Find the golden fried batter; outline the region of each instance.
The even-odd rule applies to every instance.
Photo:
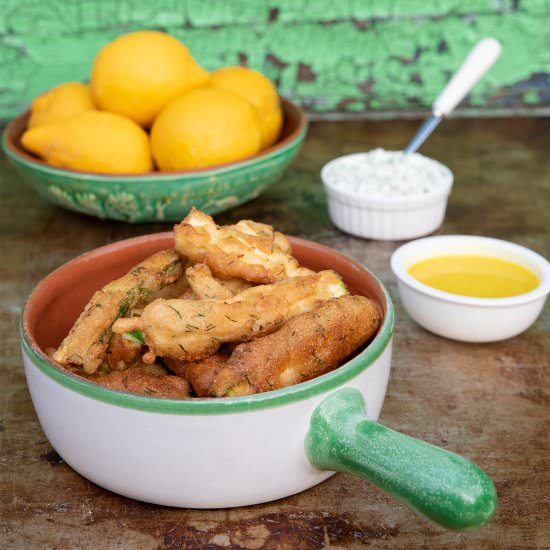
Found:
[[[141,360],[141,355],[142,345],[137,340],[128,338],[127,335],[113,334],[110,339],[106,353],[106,358],[107,366],[113,370],[122,370]]]
[[[237,278],[231,278],[229,279],[216,279],[221,285],[230,290],[233,296],[255,285],[250,282],[243,279]]]
[[[228,397],[269,391],[305,381],[330,371],[349,358],[377,332],[381,317],[377,305],[364,296],[349,296],[341,277],[333,271],[314,272],[300,265],[292,255],[289,240],[268,225],[244,219],[230,226],[217,226],[211,217],[193,208],[187,217],[175,227],[175,250],[164,250],[144,260],[125,275],[96,292],[58,349],[49,355],[65,369],[79,376],[112,389],[161,398],[187,399],[191,392],[199,397]]]
[[[164,361],[167,366],[174,374],[187,380],[191,385],[195,393],[199,397],[210,397],[212,385],[216,376],[225,365],[229,357],[229,352],[218,351],[217,353],[198,362],[193,362],[181,361],[169,358],[164,358]]]
[[[206,264],[201,263],[188,267],[185,272],[185,275],[192,289],[199,299],[220,299],[222,300],[233,297],[233,293],[214,278],[210,270]]]
[[[206,391],[202,387],[203,395],[220,396],[234,396],[269,391],[306,381],[330,371],[337,367],[362,345],[372,339],[378,329],[381,317],[376,303],[367,297],[347,295],[324,302],[315,310],[296,316],[284,324],[280,330],[267,336],[237,346],[223,368],[216,364],[213,373],[211,385]],[[201,371],[202,380],[208,380],[208,375]],[[191,375],[188,380],[194,385],[194,380]]]
[[[174,282],[162,287],[156,291],[150,293],[143,302],[139,302],[133,309],[135,313],[136,308],[143,307],[149,303],[159,298],[167,299],[180,297],[185,292],[190,290],[190,285],[186,278],[180,275],[179,278]],[[182,272],[185,267],[186,261],[182,257]]]
[[[95,293],[54,355],[54,360],[63,365],[71,364],[81,365],[86,373],[94,373],[103,361],[111,335],[111,327],[115,320],[127,314],[137,304],[150,298],[151,294],[174,282],[181,276],[183,271],[181,257],[175,250],[169,249],[154,254],[131,269],[126,275],[110,283]]]
[[[183,255],[189,257],[192,263],[206,263],[214,276],[224,279],[235,277],[256,283],[272,283],[291,277],[310,275],[313,271],[299,266],[297,260],[290,255],[290,246],[287,239],[281,233],[275,232],[271,226],[247,220],[243,220],[232,226],[218,227],[211,217],[193,208],[186,218],[179,224],[174,227],[176,249]]]
[[[151,368],[150,365],[135,366],[121,371],[115,371],[105,374],[83,375],[86,379],[102,385],[113,390],[123,391],[148,396],[178,399],[185,399],[189,397],[189,384],[186,380],[179,377],[162,373],[161,369]]]
[[[251,283],[242,279],[234,278],[224,280],[216,279],[212,274],[208,266],[202,262],[191,266],[186,269],[185,275],[191,290],[192,294],[188,292],[182,294],[181,297],[185,299],[225,299],[230,298],[246,289],[252,287]]]
[[[261,285],[250,288],[227,300],[156,300],[144,309],[141,317],[119,319],[113,326],[113,332],[122,333],[134,330],[143,330],[145,341],[150,350],[147,360],[151,361],[157,356],[193,361],[201,360],[215,353],[222,343],[247,341],[273,332],[291,317],[313,309],[321,301],[340,296],[347,292],[341,278],[334,271],[323,271],[313,275],[287,279],[271,285]]]

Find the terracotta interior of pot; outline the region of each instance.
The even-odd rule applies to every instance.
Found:
[[[159,250],[173,247],[173,234],[171,232],[150,235],[119,242],[93,251],[77,258],[59,268],[40,282],[31,295],[24,309],[23,318],[25,332],[32,345],[43,352],[49,347],[57,347],[68,332],[94,292],[109,282],[121,276],[144,258]],[[386,313],[387,305],[383,291],[376,279],[357,263],[326,247],[301,239],[291,238],[293,253],[300,263],[316,271],[332,269],[340,273],[352,294],[360,294],[368,296],[377,301],[382,312]]]
[[[299,107],[288,100],[282,98],[281,102],[284,118],[283,126],[280,138],[276,143],[267,149],[260,151],[259,156],[281,147],[298,136],[302,129],[305,123],[305,116]],[[10,151],[18,156],[39,164],[46,166],[46,163],[25,149],[21,143],[21,137],[27,128],[30,112],[26,112],[10,122],[6,128],[5,135],[6,145]],[[154,172],[155,175],[161,175],[163,172]],[[201,170],[186,171],[189,172],[196,172]],[[217,168],[215,167],[209,167],[208,169]],[[132,174],[137,178],[139,175]]]

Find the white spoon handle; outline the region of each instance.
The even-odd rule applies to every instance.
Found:
[[[479,42],[471,51],[459,69],[438,97],[433,105],[433,111],[434,115],[439,117],[448,115],[459,103],[489,68],[493,65],[500,55],[501,49],[501,44],[495,38],[485,38]]]

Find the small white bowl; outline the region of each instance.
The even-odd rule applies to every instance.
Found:
[[[365,153],[357,153],[336,158],[325,165],[320,173],[327,196],[329,215],[334,225],[345,232],[360,237],[381,240],[401,240],[415,238],[426,235],[436,230],[442,223],[445,215],[447,200],[452,188],[453,180],[452,172],[444,165],[434,160],[415,153],[416,156],[436,165],[441,177],[440,185],[438,189],[420,194],[412,194],[408,196],[372,194],[359,195],[336,183],[336,176],[329,177],[330,172],[340,163],[344,164],[350,160],[361,157]]]
[[[416,322],[426,329],[436,334],[456,340],[468,342],[489,342],[503,340],[518,335],[534,323],[542,309],[550,289],[550,264],[544,257],[524,247],[505,241],[486,237],[458,235],[454,236],[438,236],[420,239],[402,246],[395,251],[391,259],[391,267],[397,279],[399,293],[405,309]],[[530,292],[507,298],[478,298],[456,295],[438,290],[421,283],[409,274],[408,270],[413,264],[426,259],[446,255],[478,255],[494,257],[514,262],[532,271],[540,280],[539,286]]]

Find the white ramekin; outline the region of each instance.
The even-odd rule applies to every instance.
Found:
[[[468,342],[489,342],[502,340],[516,336],[533,324],[541,312],[550,289],[550,264],[544,257],[522,246],[509,242],[487,237],[454,235],[429,237],[408,243],[397,249],[392,256],[391,263],[392,270],[397,279],[399,293],[404,306],[409,314],[419,325],[436,334],[456,340]],[[517,263],[532,271],[540,280],[539,286],[531,292],[507,298],[477,298],[457,295],[435,289],[420,282],[409,274],[408,270],[413,264],[426,259],[445,255],[481,255],[499,258]]]
[[[327,176],[327,170],[335,164],[365,153],[357,153],[336,158],[325,165],[320,173],[328,199],[328,208],[330,217],[335,226],[345,232],[359,237],[382,240],[401,240],[414,238],[426,235],[436,230],[442,223],[445,215],[447,200],[452,188],[453,180],[452,172],[443,164],[438,163],[445,178],[444,185],[434,192],[404,197],[396,196],[381,197],[379,196],[357,195],[336,186]],[[430,162],[438,162],[430,158]]]

